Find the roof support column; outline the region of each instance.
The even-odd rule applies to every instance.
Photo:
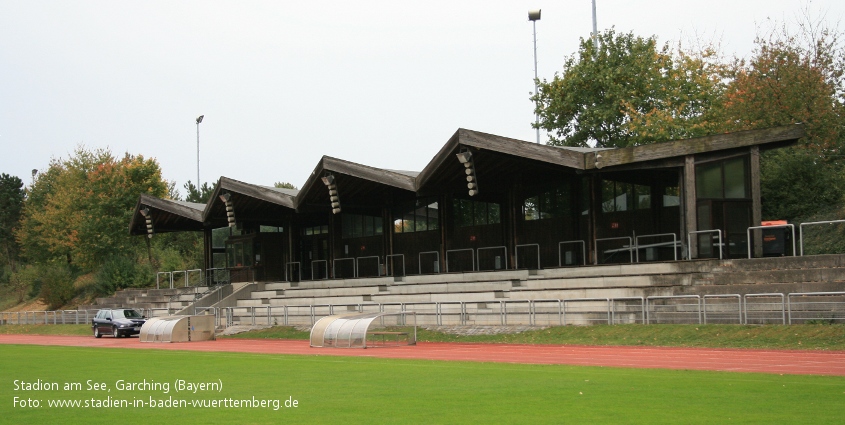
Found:
[[[759,146],[755,145],[750,148],[750,180],[752,203],[752,226],[760,226],[762,221],[762,205],[761,201],[760,172],[760,153]],[[762,257],[762,231],[758,229],[752,232],[754,252],[754,257]]]
[[[681,239],[686,240],[688,235],[692,232],[697,230],[696,192],[695,169],[695,159],[693,155],[687,155],[684,162],[682,191],[683,201],[683,221],[684,233]],[[688,247],[688,259],[697,258],[698,254],[697,250],[698,246],[697,239],[697,235],[691,235],[690,241],[692,241]]]

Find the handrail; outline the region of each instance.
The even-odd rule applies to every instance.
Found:
[[[489,247],[480,247],[476,249],[476,260],[478,264],[475,270],[480,272],[481,268],[481,259],[480,250],[485,250],[504,249],[504,266],[500,269],[496,269],[494,264],[493,270],[508,270],[508,255],[506,246],[491,246]]]
[[[598,265],[598,242],[602,241],[621,240],[628,240],[627,250],[629,251],[630,262],[633,263],[634,261],[634,256],[633,252],[634,248],[633,242],[631,237],[627,236],[625,237],[601,238],[594,240],[594,254],[595,256],[594,261],[594,265]],[[615,251],[625,250],[626,246],[623,245],[623,247]]]
[[[360,271],[360,259],[376,259],[377,265],[377,276],[381,276],[381,256],[365,256],[361,257],[355,257],[355,277],[359,277]]]
[[[742,297],[738,294],[710,294],[708,295],[704,295],[702,299],[703,320],[703,324],[707,324],[707,304],[706,302],[708,298],[737,298],[738,305],[738,316],[739,324],[742,324]]]
[[[157,272],[156,275],[156,288],[160,290],[160,283],[159,276],[162,275],[167,275],[169,276],[170,286],[171,290],[173,287],[173,277],[172,272]]]
[[[804,255],[803,242],[803,227],[813,225],[828,224],[845,223],[845,220],[831,220],[827,221],[822,221],[814,222],[800,223],[799,226],[800,253],[801,257]]]
[[[762,229],[785,228],[790,228],[792,236],[792,256],[797,256],[796,248],[795,235],[795,228],[794,224],[785,224],[781,225],[757,226],[748,227],[747,230],[748,244],[747,242],[748,258],[751,259],[752,257],[752,251],[751,234],[751,230]]]
[[[419,274],[422,275],[422,255],[425,254],[435,254],[436,258],[435,262],[436,266],[435,269],[435,273],[439,273],[440,271],[440,260],[439,251],[424,251],[419,253],[418,254],[418,258]]]
[[[693,231],[689,232],[688,236],[687,257],[688,260],[692,260],[692,253],[691,246],[692,248],[691,237],[694,234],[717,233],[718,237],[719,259],[723,259],[723,242],[722,233],[721,229],[714,229],[710,230],[705,230]]]
[[[533,243],[531,244],[522,244],[516,245],[514,250],[516,258],[515,270],[519,267],[519,247],[528,247],[535,246],[537,255],[537,270],[542,269],[541,264],[540,245],[537,243]]]
[[[748,324],[748,313],[747,300],[750,296],[752,298],[759,297],[781,297],[782,320],[782,324],[786,325],[786,309],[784,299],[785,299],[784,294],[780,293],[761,293],[757,294],[747,294],[743,295],[743,305],[745,324]]]
[[[558,243],[559,253],[558,258],[559,256],[559,267],[563,267],[562,260],[562,253],[561,246],[565,244],[580,244],[582,249],[582,265],[586,265],[587,260],[586,253],[586,245],[585,241],[581,240],[572,240],[570,241],[562,241]]]
[[[311,263],[311,280],[317,280],[315,277],[314,266],[318,263],[324,263],[324,267],[325,277],[321,279],[324,280],[329,279],[328,268],[328,261],[326,260],[312,260]]]
[[[649,310],[649,300],[658,299],[678,299],[693,298],[697,299],[698,313],[698,321],[700,325],[702,321],[701,300],[701,295],[676,295],[674,296],[650,296],[646,297],[645,304],[645,308],[646,324],[649,324],[649,318],[648,314]]]
[[[448,273],[449,271],[449,261],[448,256],[450,252],[462,252],[469,251],[472,255],[471,261],[471,265],[473,269],[472,271],[476,271],[475,266],[476,268],[475,259],[475,253],[474,249],[470,248],[464,248],[462,249],[453,249],[445,251],[446,258],[445,265],[445,272]]]
[[[402,263],[401,261],[402,267],[402,276],[406,276],[405,269],[405,263],[404,254],[385,254],[385,275],[388,276],[393,275],[391,276],[396,276],[395,270],[394,266],[389,268],[394,272],[391,274],[388,273],[388,264],[392,265],[392,261],[387,260],[390,258],[397,257],[401,257]]]
[[[297,261],[293,261],[295,262],[287,262],[285,265],[285,276],[287,281],[291,281],[291,279],[288,279],[287,273],[289,265],[297,265],[298,278],[297,282],[302,281],[302,277],[301,262]]]
[[[789,293],[786,295],[786,299],[788,316],[788,320],[787,324],[792,325],[792,319],[791,296],[830,296],[845,295],[845,292],[800,292],[798,293]]]
[[[664,237],[668,236],[672,236],[672,247],[675,261],[679,260],[678,259],[677,250],[677,234],[673,233],[663,233],[659,234],[641,235],[636,236],[634,241],[636,256],[636,262],[639,263],[639,250],[641,247],[638,241],[642,238]],[[656,246],[663,246],[667,243],[657,243],[659,244],[654,244],[642,246],[642,248],[648,248]]]
[[[356,263],[354,258],[352,257],[342,257],[344,258],[339,258],[333,259],[332,264],[332,278],[337,279],[338,279],[336,268],[338,260],[339,261],[352,261],[353,267],[353,277],[357,277]]]

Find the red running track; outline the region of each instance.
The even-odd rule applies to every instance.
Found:
[[[138,338],[101,338],[69,336],[0,335],[0,344],[150,349],[307,355],[354,356],[380,358],[491,362],[530,364],[545,364],[722,371],[845,376],[845,351],[816,351],[684,348],[660,347],[623,347],[556,345],[441,343],[419,342],[416,346],[358,349],[311,348],[308,341],[288,340],[221,339],[214,341],[182,343],[141,343]]]

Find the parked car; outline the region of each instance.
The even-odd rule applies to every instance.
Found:
[[[136,310],[127,308],[120,308],[118,309],[101,309],[92,320],[92,329],[95,338],[99,338],[105,334],[110,334],[116,338],[123,336],[127,337],[131,335],[139,334],[141,328],[146,321],[146,317],[142,315]]]

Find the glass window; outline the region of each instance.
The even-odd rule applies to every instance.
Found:
[[[539,202],[538,197],[531,197],[526,199],[523,203],[523,211],[524,219],[527,221],[540,219],[540,213]]]
[[[721,163],[705,164],[696,167],[696,186],[697,198],[714,198],[718,199],[723,197],[722,176],[722,170]]]
[[[260,225],[259,230],[259,232],[264,233],[275,233],[284,232],[283,227],[272,226]]]
[[[615,182],[606,180],[601,180],[602,200],[602,212],[611,212],[616,210],[615,201]]]
[[[634,191],[636,198],[636,209],[651,209],[651,190],[650,186],[638,185],[634,185]]]
[[[679,187],[675,186],[670,187],[665,187],[662,202],[662,207],[668,207],[679,206],[680,204]]]
[[[212,248],[225,248],[225,243],[226,239],[230,236],[230,227],[221,227],[223,228],[212,229]]]
[[[724,197],[732,199],[741,198],[747,198],[746,181],[746,162],[744,158],[734,158],[724,162],[725,193]]]

